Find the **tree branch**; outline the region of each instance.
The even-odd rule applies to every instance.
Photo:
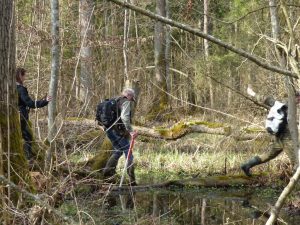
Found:
[[[268,110],[270,107],[266,105],[259,102],[253,98],[248,96],[241,92],[233,88],[232,87],[225,84],[213,77],[208,75],[205,75],[211,78],[214,82],[218,83],[223,86],[240,95],[250,101],[259,106]]]
[[[248,59],[256,64],[261,67],[274,72],[288,76],[293,77],[298,79],[298,76],[294,73],[290,71],[262,62],[262,58],[253,55],[242,49],[239,49],[212,36],[204,33],[199,30],[188,25],[177,22],[168,18],[163,17],[151,12],[131,4],[126,2],[123,2],[119,0],[109,0],[107,1],[113,2],[118,5],[125,7],[142,14],[152,19],[157,20],[164,23],[177,28],[181,29],[190,33],[208,40],[233,52],[239,55]]]
[[[14,183],[5,178],[4,176],[0,175],[0,185],[2,184],[6,185],[10,187],[16,191],[23,194],[24,195],[35,201],[37,204],[43,207],[44,207],[51,212],[52,212],[57,216],[62,219],[62,220],[71,224],[76,224],[73,220],[60,212],[52,207],[48,204],[41,200],[39,196],[28,192],[25,190],[21,188]]]
[[[296,172],[290,180],[289,184],[285,187],[274,206],[271,210],[271,215],[266,223],[266,225],[272,225],[277,220],[279,213],[279,212],[283,205],[286,199],[292,191],[297,183],[298,183],[300,176],[300,167],[298,167]]]

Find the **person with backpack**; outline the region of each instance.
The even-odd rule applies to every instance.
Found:
[[[40,108],[46,106],[52,100],[52,96],[47,96],[43,99],[38,101],[33,101],[30,97],[27,89],[24,85],[24,82],[26,78],[26,70],[23,68],[17,68],[16,71],[16,80],[18,96],[18,104],[20,115],[20,119],[22,136],[24,140],[24,144],[23,146],[26,158],[31,161],[33,159],[34,155],[32,151],[32,141],[33,139],[29,123],[29,114],[30,108]]]
[[[268,97],[257,95],[252,89],[248,87],[247,91],[248,95],[254,97],[257,101],[262,102],[270,107],[271,107],[269,112],[265,123],[267,131],[273,136],[272,141],[269,147],[270,149],[261,155],[255,156],[241,165],[241,168],[246,176],[251,176],[250,169],[257,165],[265,163],[275,158],[284,150],[288,156],[293,168],[297,166],[298,162],[294,153],[293,145],[290,132],[288,126],[288,118],[287,120],[288,107],[287,103],[283,102],[276,101],[273,97]],[[300,104],[300,95],[298,91],[295,95],[297,104]]]
[[[132,102],[135,101],[135,94],[134,90],[130,88],[126,88],[122,93],[120,97],[105,100],[105,101],[100,103],[97,107],[96,119],[98,120],[99,124],[103,126],[107,136],[110,140],[113,146],[113,152],[110,158],[109,158],[103,171],[104,178],[109,178],[115,175],[118,162],[124,152],[126,159],[128,154],[130,145],[130,138],[134,139],[137,137],[138,133],[134,131],[131,125],[132,107]],[[133,156],[134,155],[130,154],[128,161],[127,173],[130,179],[130,183],[132,186],[137,185],[135,177],[135,169],[133,160]]]

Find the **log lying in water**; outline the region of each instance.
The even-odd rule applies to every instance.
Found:
[[[243,175],[234,175],[230,176],[222,176],[206,177],[192,178],[180,180],[169,181],[161,183],[155,184],[146,185],[132,186],[124,186],[120,187],[117,185],[109,185],[109,191],[115,192],[132,191],[143,191],[153,189],[167,188],[174,187],[203,187],[210,188],[233,187],[244,186],[256,184],[259,184],[261,179],[254,176],[250,178]]]

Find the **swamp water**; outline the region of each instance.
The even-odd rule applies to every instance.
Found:
[[[188,225],[194,225],[198,224],[203,225],[231,224],[252,225],[265,224],[266,218],[261,214],[268,209],[269,205],[274,203],[280,192],[269,189],[261,189],[257,188],[245,189],[236,189],[232,188],[224,189],[210,189],[203,188],[199,189],[187,189],[157,190],[145,192],[127,193],[118,194],[114,192],[107,196],[95,192],[90,195],[77,198],[77,206],[80,211],[82,224],[99,224],[116,225],[139,224],[166,224],[175,225],[179,224]],[[283,208],[280,215],[282,220],[279,224],[283,224],[300,225],[300,215],[291,215]],[[77,210],[74,200],[68,200],[62,205],[61,210],[66,214],[78,220],[76,214]]]

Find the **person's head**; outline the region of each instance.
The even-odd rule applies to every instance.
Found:
[[[16,81],[21,84],[23,85],[23,83],[25,79],[26,71],[24,68],[17,68],[16,71]]]
[[[135,101],[135,92],[134,90],[130,88],[127,88],[123,90],[122,95],[126,97],[127,99],[131,101],[131,100]]]
[[[267,106],[272,106],[276,103],[275,102],[274,98],[273,98],[269,96],[270,97],[268,97],[264,100],[264,104],[269,105]]]

